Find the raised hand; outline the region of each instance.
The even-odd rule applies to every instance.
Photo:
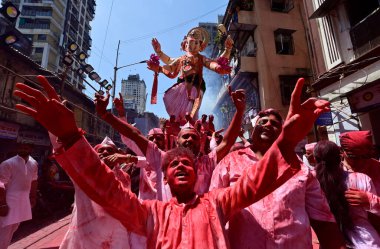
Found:
[[[160,66],[157,64],[153,63],[153,62],[148,60],[147,63],[148,69],[157,73],[159,72],[159,70]]]
[[[219,65],[215,68],[215,72],[219,74],[230,74],[232,69],[231,68],[231,67],[222,66]]]
[[[119,117],[124,117],[126,116],[126,112],[124,108],[124,104],[122,103],[124,103],[123,98],[121,93],[119,91],[119,98],[115,98],[113,102],[116,110],[117,110]]]
[[[228,89],[229,95],[230,95],[235,106],[238,112],[244,112],[245,110],[246,103],[245,90],[241,89],[234,91],[231,90],[231,86],[229,84]]]
[[[78,133],[78,128],[76,124],[73,112],[66,107],[57,94],[53,87],[52,87],[44,76],[36,76],[39,82],[47,94],[47,96],[41,91],[28,86],[22,83],[17,83],[15,87],[19,89],[14,91],[14,95],[19,97],[28,103],[32,107],[29,107],[23,104],[17,104],[16,108],[25,113],[31,116],[50,132],[59,138],[65,138]]]
[[[94,102],[96,106],[96,111],[100,117],[107,113],[107,107],[109,103],[110,94],[107,90],[106,96],[101,95],[97,93],[95,93],[95,98]]]
[[[283,140],[290,146],[294,146],[305,137],[312,128],[314,123],[319,115],[330,110],[329,106],[330,104],[328,101],[315,98],[310,98],[301,104],[301,98],[302,90],[304,83],[304,79],[300,78],[297,82],[292,94],[288,114],[283,127]]]
[[[153,38],[151,44],[152,42],[152,46],[156,54],[160,53],[161,51],[161,46],[157,39],[155,38]]]
[[[350,189],[346,191],[345,192],[345,197],[348,203],[353,206],[359,206],[367,208],[371,207],[370,206],[369,199],[366,192],[354,189]]]
[[[226,50],[227,49],[232,49],[234,42],[232,38],[231,38],[229,34],[226,39],[224,45]]]

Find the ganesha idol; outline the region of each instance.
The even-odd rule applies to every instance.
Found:
[[[181,122],[185,117],[186,114],[190,114],[190,117],[194,120],[198,120],[198,113],[206,87],[203,77],[203,66],[219,74],[229,74],[232,69],[228,66],[230,54],[233,44],[232,39],[228,36],[225,42],[225,49],[221,56],[216,60],[210,59],[199,53],[206,48],[209,41],[209,33],[203,28],[197,27],[190,30],[182,42],[181,46],[185,54],[177,58],[171,58],[161,50],[161,46],[157,39],[152,39],[152,45],[158,57],[153,55],[147,63],[149,69],[155,72],[155,80],[153,86],[151,103],[154,103],[157,95],[157,79],[158,73],[162,73],[170,78],[174,78],[178,76],[177,82],[167,90],[165,92],[163,98],[166,110],[169,116],[175,116],[177,122]],[[166,65],[159,66],[158,58]]]

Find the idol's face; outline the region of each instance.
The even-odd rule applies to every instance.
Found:
[[[193,54],[199,53],[201,49],[201,42],[198,40],[191,37],[187,37],[186,44],[186,51]]]

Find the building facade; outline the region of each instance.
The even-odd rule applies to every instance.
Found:
[[[145,112],[147,95],[146,92],[146,85],[144,80],[140,79],[139,73],[135,75],[129,75],[127,79],[122,79],[121,84],[121,93],[123,97],[124,101],[124,105],[126,109],[134,109],[136,110],[138,114],[143,114]]]
[[[145,112],[141,115],[140,115],[134,119],[135,123],[135,127],[139,129],[145,136],[147,136],[149,131],[154,128],[160,127],[160,121],[158,117],[153,113],[149,112]]]
[[[36,78],[37,75],[44,75],[57,91],[61,86],[61,78],[55,74],[43,68],[28,57],[22,54],[13,48],[5,46],[0,46],[0,150],[0,162],[7,158],[16,151],[18,142],[27,140],[35,145],[34,156],[40,163],[50,155],[51,151],[50,139],[46,130],[36,121],[31,117],[19,111],[15,107],[16,104],[21,103],[19,98],[13,96],[13,91],[17,82],[22,82],[32,87],[39,88],[40,86]],[[72,86],[66,83],[66,88],[62,97],[67,100],[67,107],[71,109],[74,113],[77,125],[86,131],[86,137],[92,145],[99,143],[107,136],[111,137],[121,147],[121,143],[112,127],[96,115],[95,106],[92,100]]]
[[[90,23],[93,20],[95,12],[95,0],[80,1],[78,0],[58,0],[54,1],[44,0],[20,0],[12,2],[20,9],[21,14],[16,23],[16,28],[30,39],[33,43],[33,48],[31,58],[44,68],[54,72],[60,72],[64,71],[64,67],[62,59],[68,46],[71,42],[77,43],[80,51],[82,51],[89,55],[92,41],[90,37],[90,32],[91,28]],[[83,81],[76,72],[76,70],[68,71],[67,81],[74,85],[77,89],[82,90],[85,88]],[[78,62],[74,62],[73,68],[79,68]]]
[[[311,64],[309,58],[309,52],[306,34],[306,27],[304,21],[304,11],[303,2],[299,0],[277,0],[267,1],[240,0],[229,2],[223,19],[223,23],[228,33],[234,41],[234,47],[231,57],[232,71],[230,75],[221,77],[221,86],[217,94],[217,100],[213,110],[214,114],[218,117],[218,127],[227,127],[235,110],[227,90],[228,84],[235,90],[241,88],[246,90],[247,104],[244,122],[246,130],[251,130],[251,119],[262,109],[275,108],[285,115],[289,107],[290,97],[298,78],[302,76],[309,82]],[[225,45],[220,44],[214,48],[214,55],[220,54],[220,47]],[[304,95],[307,95],[305,86]]]
[[[327,99],[331,102],[333,125],[326,126],[329,139],[339,143],[338,137],[340,133],[353,130],[371,130],[376,144],[380,144],[380,97],[380,32],[378,28],[380,21],[380,3],[376,0],[359,1],[351,0],[343,1],[321,0],[313,0],[311,1],[304,1],[306,16],[309,20],[308,25],[311,47],[313,51],[312,56],[314,76],[313,88],[320,97]]]

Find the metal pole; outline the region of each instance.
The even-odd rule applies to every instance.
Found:
[[[64,87],[65,87],[65,83],[67,76],[68,72],[70,68],[69,66],[65,65],[65,69],[62,76],[61,77],[61,82],[60,93],[61,97],[63,97]]]
[[[114,70],[113,88],[112,93],[112,100],[114,100],[115,96],[115,92],[117,76],[117,70],[119,69],[118,66],[118,59],[119,53],[120,41],[119,39],[118,44],[116,58],[116,60]],[[112,102],[112,112],[114,107],[113,103]]]

